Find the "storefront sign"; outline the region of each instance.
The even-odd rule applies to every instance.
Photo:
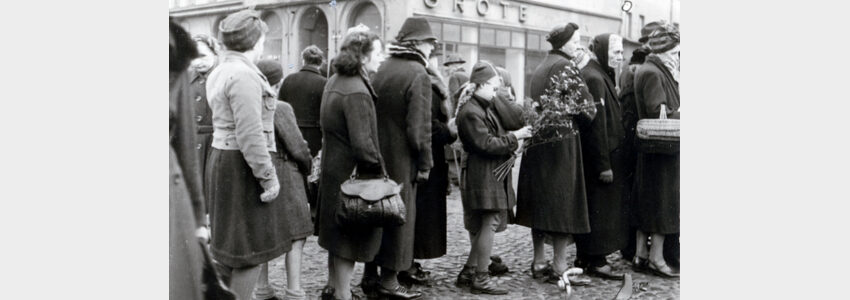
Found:
[[[527,18],[527,6],[522,4],[517,5],[504,0],[453,0],[453,10],[463,14],[467,3],[474,2],[475,10],[479,16],[486,16],[491,13],[491,6],[501,6],[501,15],[502,19],[507,19],[507,11],[514,8],[518,9],[518,18],[519,22],[525,22]],[[426,7],[431,8],[435,8],[438,4],[440,0],[423,0]]]

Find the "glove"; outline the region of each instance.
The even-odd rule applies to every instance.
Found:
[[[603,182],[606,183],[612,183],[613,181],[613,171],[609,169],[600,173],[599,179]]]
[[[279,183],[275,180],[269,180],[272,182],[267,186],[269,187],[265,187],[265,190],[260,196],[262,202],[270,202],[276,198],[278,196],[280,187]]]

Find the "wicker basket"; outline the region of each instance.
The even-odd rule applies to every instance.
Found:
[[[636,134],[638,138],[638,145],[641,152],[648,153],[674,154],[679,152],[680,129],[680,120],[676,119],[667,119],[666,112],[666,106],[662,104],[659,119],[643,119],[638,121],[636,129]]]

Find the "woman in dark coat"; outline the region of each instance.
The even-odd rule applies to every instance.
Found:
[[[524,127],[519,130],[508,132],[502,128],[501,122],[492,107],[492,102],[496,95],[496,90],[501,84],[497,71],[490,63],[481,61],[476,64],[470,77],[470,81],[461,94],[457,118],[458,136],[467,154],[466,165],[461,174],[461,189],[464,212],[465,227],[470,233],[471,249],[468,259],[457,280],[457,285],[470,285],[473,294],[507,294],[508,290],[500,288],[490,278],[488,267],[495,233],[515,205],[515,197],[511,183],[511,174],[499,181],[493,171],[500,165],[509,159],[519,146],[519,140],[530,136],[530,127]]]
[[[206,84],[207,78],[210,73],[218,64],[217,54],[221,51],[217,40],[207,35],[200,34],[192,37],[196,43],[199,54],[199,57],[192,61],[192,66],[189,71],[190,82],[191,86],[190,97],[194,105],[194,114],[193,118],[196,124],[197,133],[196,146],[200,165],[201,175],[201,179],[203,177],[207,159],[211,150],[213,128],[212,123],[212,112],[209,106],[206,91]],[[210,203],[206,203],[207,208]]]
[[[605,259],[607,255],[625,247],[628,239],[628,216],[622,193],[625,183],[626,154],[621,149],[624,133],[621,121],[622,115],[620,103],[617,97],[614,72],[623,59],[622,37],[612,34],[603,34],[595,37],[590,44],[590,50],[597,57],[590,60],[580,73],[597,105],[597,113],[593,121],[580,129],[582,144],[582,150],[589,218],[591,233],[576,235],[577,255],[575,266],[584,268],[588,274],[611,279],[623,279],[623,274],[614,271]]]
[[[409,291],[398,283],[397,272],[409,269],[413,260],[413,248],[416,219],[416,195],[417,183],[422,183],[426,181],[433,164],[431,153],[431,82],[425,69],[427,58],[434,47],[433,43],[435,39],[426,20],[420,17],[411,17],[406,20],[396,38],[397,42],[388,48],[390,56],[373,77],[373,82],[378,98],[375,104],[381,152],[384,159],[389,177],[404,187],[400,193],[407,210],[406,223],[401,226],[384,228],[381,249],[373,262],[367,265],[364,275],[367,290],[374,286],[371,280],[375,278],[377,266],[381,267],[380,282],[377,286],[377,292],[386,296],[410,299],[421,296],[421,293]]]
[[[636,201],[638,221],[638,233],[635,258],[636,266],[644,265],[656,274],[671,277],[679,274],[667,265],[663,255],[664,235],[679,233],[679,154],[639,153],[636,174]],[[648,56],[645,63],[639,67],[635,75],[635,94],[639,119],[658,118],[660,113],[665,113],[669,119],[679,119],[679,93],[678,89],[679,67],[679,31],[671,24],[665,24],[650,35],[649,41],[652,54]],[[647,259],[646,246],[647,234],[651,235],[652,245],[648,255],[648,263],[640,262]],[[666,105],[666,111],[661,111],[661,105]]]
[[[532,147],[525,151],[520,168],[518,186],[516,223],[531,228],[534,251],[532,274],[534,278],[545,277],[549,283],[556,283],[560,274],[567,270],[566,247],[573,242],[572,234],[590,233],[582,158],[581,143],[578,135],[563,131],[565,139]],[[579,45],[580,38],[577,25],[572,23],[554,28],[550,33],[548,40],[553,48],[534,72],[529,86],[532,99],[539,99],[551,85],[551,78],[564,71],[573,57],[567,53],[575,54]],[[544,248],[544,239],[546,235],[552,237],[554,249],[554,266],[547,265]],[[580,285],[589,282],[586,278],[570,278],[571,283]],[[584,94],[590,96],[585,88]]]
[[[434,165],[430,171],[428,180],[417,188],[416,203],[417,211],[414,241],[414,259],[429,259],[441,257],[446,254],[447,234],[447,219],[446,190],[448,186],[448,170],[449,166],[445,158],[444,147],[457,139],[457,133],[449,129],[448,124],[447,107],[449,94],[442,77],[436,67],[436,56],[432,55],[431,63],[427,69],[431,82],[432,97],[431,102],[431,146]],[[419,263],[414,263],[410,270],[400,273],[400,276],[407,276],[419,282],[428,280],[427,273],[422,271]]]
[[[310,45],[301,52],[303,66],[300,71],[285,78],[279,92],[278,98],[283,101],[289,103],[293,108],[299,129],[307,142],[311,156],[315,157],[322,145],[321,142],[322,137],[321,128],[319,122],[321,99],[322,95],[327,79],[320,74],[319,67],[322,63],[323,58],[323,54],[319,48],[314,45]]]
[[[378,135],[374,104],[376,97],[366,72],[377,70],[383,60],[381,40],[374,33],[364,32],[350,33],[344,38],[340,53],[334,61],[337,73],[329,79],[323,95],[320,121],[323,133],[323,148],[317,221],[319,225],[319,245],[329,252],[328,258],[329,278],[328,285],[322,293],[322,299],[351,299],[350,283],[356,261],[363,262],[372,261],[381,246],[382,229],[373,227],[357,228],[341,227],[337,224],[335,216],[339,203],[338,198],[341,184],[350,177],[355,167],[360,177],[380,177],[382,172],[382,159],[378,142]]]

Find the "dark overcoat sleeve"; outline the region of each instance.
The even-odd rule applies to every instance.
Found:
[[[406,119],[407,127],[407,137],[410,147],[416,156],[416,165],[418,170],[423,171],[429,170],[433,167],[433,162],[431,146],[431,83],[430,78],[425,72],[421,72],[414,79],[406,91],[405,98],[408,99],[408,106]]]
[[[588,76],[585,80],[593,101],[597,102],[596,106],[597,110],[596,116],[588,125],[587,129],[589,132],[583,136],[589,138],[586,140],[582,139],[582,143],[588,143],[587,148],[593,152],[586,155],[594,170],[601,172],[611,169],[608,139],[607,116],[604,105],[608,105],[612,101],[617,101],[614,99],[603,99],[607,88],[603,79],[596,76]]]
[[[312,160],[308,146],[301,133],[297,125],[296,119],[292,107],[288,104],[279,100],[276,105],[275,115],[274,119],[275,133],[284,143],[284,148],[297,164],[300,171],[304,174],[310,174],[312,164]]]
[[[198,153],[195,148],[196,142],[196,127],[194,117],[194,107],[189,96],[189,89],[188,72],[183,72],[177,80],[170,93],[170,99],[174,125],[173,124],[172,135],[170,139],[183,173],[189,193],[197,225],[206,224],[204,202],[205,204],[202,186],[201,173]]]
[[[432,107],[431,111],[432,115],[432,143],[437,145],[437,146],[449,144],[456,140],[456,136],[452,135],[446,123],[439,117],[444,115],[441,107],[444,100],[437,96],[439,94],[432,89]]]
[[[464,145],[471,152],[486,156],[502,156],[510,154],[518,147],[517,137],[509,133],[499,136],[492,134],[488,128],[484,120],[485,115],[468,112],[459,115],[458,126],[459,135]]]
[[[666,93],[661,81],[664,74],[656,70],[649,70],[651,71],[638,72],[635,79],[636,93],[640,92],[643,100],[637,105],[642,106],[643,111],[648,112],[646,118],[658,118],[662,103],[667,106],[666,112],[669,119],[679,119],[680,115],[679,112],[672,109],[668,102],[668,96]]]
[[[343,106],[345,121],[348,132],[349,141],[352,148],[354,158],[357,162],[358,173],[373,175],[382,173],[381,162],[381,156],[379,146],[377,139],[377,121],[373,99],[367,94],[358,93],[346,96],[341,102]]]

